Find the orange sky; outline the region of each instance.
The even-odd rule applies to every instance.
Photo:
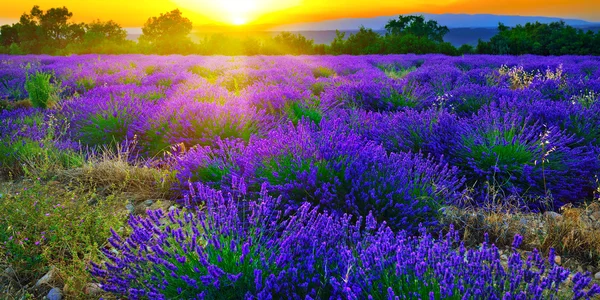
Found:
[[[417,12],[430,13],[484,13],[516,15],[548,16],[583,19],[593,21],[600,21],[600,0],[500,0],[492,2],[477,0],[438,0],[434,1],[416,0],[356,0],[334,1],[300,0],[61,0],[22,0],[18,1],[0,0],[7,3],[0,4],[0,24],[17,18],[25,11],[29,11],[35,3],[43,9],[60,6],[67,6],[74,14],[73,20],[86,22],[96,19],[106,20],[113,19],[125,27],[140,27],[151,16],[177,8],[181,9],[186,17],[190,18],[197,26],[208,24],[271,24],[276,25],[328,19],[385,16]]]

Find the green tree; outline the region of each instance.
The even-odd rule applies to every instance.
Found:
[[[122,42],[126,40],[127,35],[127,31],[122,28],[119,24],[111,20],[104,22],[97,20],[85,26],[86,30],[84,38],[87,42],[101,42],[105,41],[118,42]]]
[[[69,20],[73,15],[66,7],[58,8],[52,8],[47,11],[42,10],[36,5],[31,10],[29,14],[25,13],[21,16],[17,29],[18,33],[18,37],[22,47],[27,51],[31,53],[39,53],[43,52],[50,53],[54,53],[55,49],[60,49],[65,47],[68,43],[80,41],[85,33],[84,24],[71,23]]]
[[[591,54],[596,55],[600,54],[600,44],[597,38],[598,34],[588,30],[587,32],[567,25],[562,21],[543,24],[538,22],[522,25],[518,25],[512,28],[508,27],[503,24],[499,24],[498,29],[498,33],[488,41],[479,41],[477,48],[477,53],[494,54],[506,54],[519,55],[526,54],[549,55],[587,55]]]
[[[475,53],[475,48],[471,45],[467,44],[463,44],[456,50],[461,54],[471,54]]]
[[[345,43],[346,48],[349,53],[354,55],[367,54],[376,54],[381,53],[383,48],[381,35],[380,35],[371,29],[368,29],[363,26],[362,25],[357,33],[351,34],[348,38]]]
[[[4,25],[0,27],[0,45],[8,47],[9,46],[14,43],[18,43],[19,41],[17,27],[18,26]]]
[[[193,26],[192,22],[187,18],[183,17],[181,11],[177,9],[167,13],[162,14],[158,17],[152,17],[147,20],[142,29],[142,34],[140,38],[140,42],[149,44],[151,52],[157,52],[162,54],[173,53],[186,53],[192,48],[193,44],[189,36],[192,30]]]
[[[280,54],[291,54],[295,55],[306,54],[312,54],[314,49],[314,41],[300,34],[293,34],[289,32],[282,32],[272,38],[275,43],[275,46]]]
[[[387,36],[388,35],[403,35],[410,34],[419,38],[423,38],[438,42],[443,42],[443,38],[449,31],[448,27],[439,25],[436,21],[432,20],[426,21],[423,15],[414,16],[416,15],[405,16],[401,15],[396,19],[391,19],[385,26]]]
[[[338,55],[346,53],[346,42],[345,37],[346,33],[338,30],[336,30],[336,35],[334,39],[331,43],[329,49],[328,49],[331,54]]]

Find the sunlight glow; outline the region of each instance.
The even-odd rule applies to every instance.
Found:
[[[264,15],[290,8],[300,4],[300,0],[172,0],[182,8],[190,10],[206,16],[212,20],[233,25],[244,25],[252,22]]]
[[[241,17],[234,17],[231,21],[232,24],[235,25],[243,25],[247,23],[247,20],[245,18]]]

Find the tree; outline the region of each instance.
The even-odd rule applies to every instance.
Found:
[[[109,41],[114,42],[122,42],[126,40],[127,35],[127,31],[123,29],[120,25],[115,22],[111,20],[104,22],[97,20],[85,26],[86,30],[85,36],[84,38],[86,41],[95,42]]]
[[[167,13],[162,14],[158,17],[152,17],[147,20],[142,29],[142,34],[140,38],[140,42],[150,44],[153,49],[154,50],[160,53],[179,53],[188,51],[192,45],[192,42],[189,36],[192,30],[193,26],[192,22],[187,18],[183,17],[181,11],[177,9]]]
[[[387,36],[388,35],[403,35],[410,34],[419,38],[423,38],[438,42],[443,42],[443,38],[450,30],[445,26],[440,26],[436,21],[432,20],[426,21],[423,15],[415,16],[414,15],[408,16],[404,16],[400,15],[397,20],[391,19],[385,26]]]
[[[39,53],[44,49],[50,52],[54,49],[59,49],[63,48],[69,43],[78,41],[82,39],[85,32],[84,24],[69,23],[69,19],[74,15],[65,7],[59,8],[52,8],[45,12],[36,5],[31,9],[30,14],[24,13],[21,17],[17,28],[19,40],[21,44],[28,52]]]
[[[329,49],[330,53],[336,55],[342,54],[346,53],[345,38],[345,32],[342,32],[338,30],[336,30],[336,35],[334,39],[331,43]]]
[[[351,34],[348,38],[345,43],[346,48],[350,54],[356,55],[365,54],[376,54],[381,53],[382,48],[381,37],[378,33],[374,32],[372,29],[368,29],[363,26],[362,25],[357,33]]]
[[[14,43],[18,43],[19,41],[17,27],[18,26],[4,25],[0,27],[0,45],[8,47],[12,44]]]
[[[304,36],[300,34],[293,34],[289,32],[282,32],[273,38],[278,50],[281,54],[291,54],[295,55],[304,54],[312,54],[314,46],[314,42],[312,39],[308,39]]]
[[[536,22],[523,25],[518,25],[512,28],[500,23],[498,27],[498,33],[487,42],[480,41],[477,46],[477,53],[496,54],[507,54],[518,55],[527,54],[550,55],[573,55],[600,54],[600,44],[596,38],[596,34],[590,31],[585,32],[582,30],[567,25],[563,21],[546,24]]]
[[[471,54],[475,53],[475,50],[473,46],[468,44],[463,44],[456,50],[461,54]]]

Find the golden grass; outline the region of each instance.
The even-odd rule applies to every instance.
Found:
[[[452,207],[446,208],[441,222],[447,225],[451,224],[464,233],[464,240],[467,245],[477,245],[484,240],[484,233],[488,233],[490,242],[501,248],[510,247],[514,236],[518,234],[523,236],[523,243],[521,247],[524,250],[531,250],[535,248],[547,254],[550,248],[554,248],[558,254],[572,261],[574,265],[588,266],[597,271],[600,270],[600,202],[596,202],[580,207],[563,207],[559,213],[525,213],[514,210],[467,209]]]
[[[78,182],[86,186],[95,188],[107,193],[120,192],[124,193],[136,202],[150,199],[157,200],[165,199],[170,200],[176,196],[172,188],[176,180],[174,172],[164,169],[149,167],[140,161],[130,161],[128,152],[105,150],[96,155],[91,157],[87,161],[82,167],[64,170],[60,171],[57,177],[59,181]]]

